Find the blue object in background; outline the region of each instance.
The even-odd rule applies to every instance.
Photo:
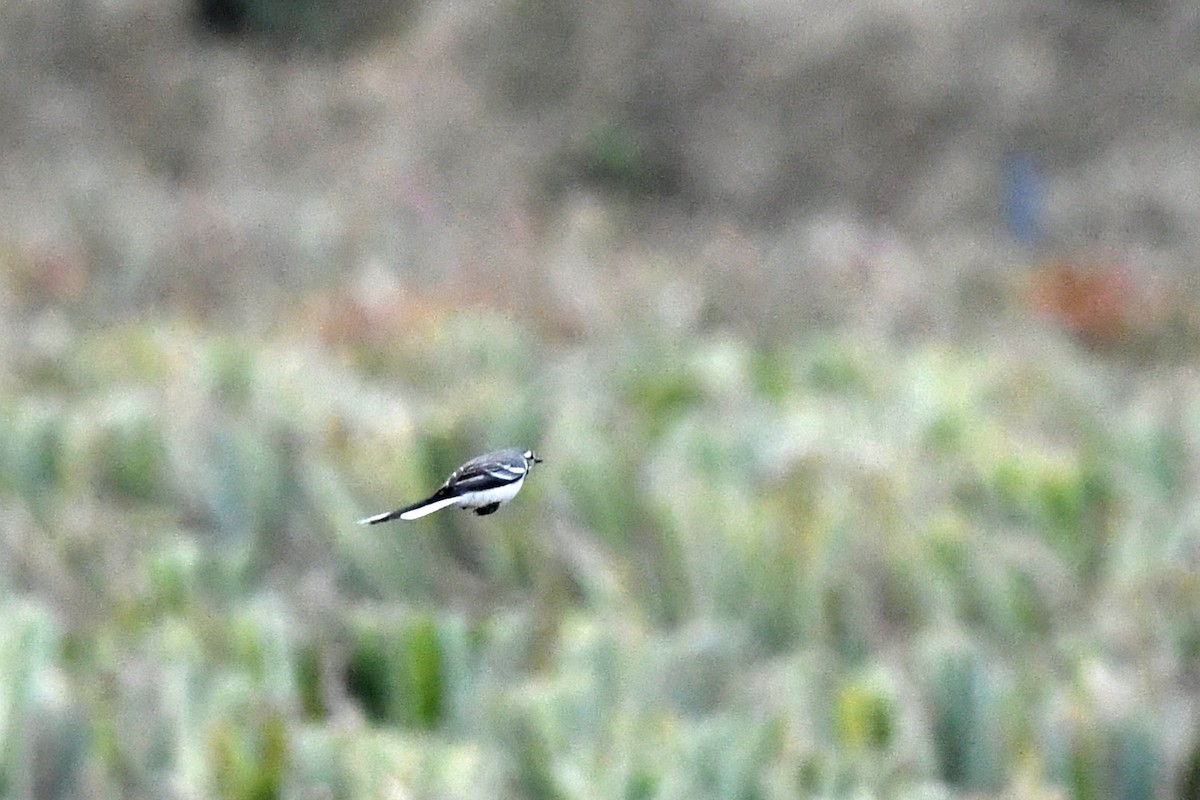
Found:
[[[1007,154],[1003,163],[1004,218],[1007,229],[1016,240],[1028,246],[1036,245],[1040,241],[1042,234],[1043,196],[1043,173],[1035,157],[1026,151]]]

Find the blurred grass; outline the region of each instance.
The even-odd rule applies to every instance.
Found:
[[[412,338],[332,350],[305,333],[237,340],[193,324],[162,322],[88,330],[65,352],[15,361],[0,397],[1,584],[8,623],[0,629],[0,797],[183,797],[678,798],[1178,798],[1196,762],[1194,680],[1200,646],[1200,589],[1193,472],[1200,452],[1200,393],[1187,371],[1120,382],[1105,365],[1049,336],[1033,348],[955,349],[941,344],[901,348],[843,335],[761,347],[732,335],[654,331],[605,348],[551,341],[503,316],[473,311],[432,323]],[[361,529],[353,520],[425,492],[469,453],[505,445],[536,447],[547,458],[518,500],[487,521],[450,511],[411,525]]]

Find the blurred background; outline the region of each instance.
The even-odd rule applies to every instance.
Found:
[[[1200,797],[1200,293],[1200,8],[1182,0],[190,0],[4,0],[0,17],[0,798],[624,799],[1193,800]],[[505,446],[536,448],[545,459],[517,500],[486,519],[452,510],[412,523],[363,528],[353,520],[421,498],[470,455]]]

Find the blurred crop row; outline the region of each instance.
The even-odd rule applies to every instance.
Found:
[[[1200,445],[1200,402],[1194,375],[1162,369],[1132,381],[1048,334],[1029,333],[1025,347],[901,349],[846,335],[759,347],[726,335],[642,331],[597,349],[554,340],[501,315],[477,312],[424,319],[391,343],[326,344],[307,332],[239,339],[184,323],[130,324],[70,336],[12,358],[0,414],[0,604],[0,797],[441,798],[1065,798],[1091,800],[1195,797],[1200,781],[1196,679],[1200,656],[1200,510],[1194,489]],[[359,528],[354,519],[420,495],[472,452],[505,445],[537,447],[547,460],[517,501],[485,520],[451,510],[410,525]]]

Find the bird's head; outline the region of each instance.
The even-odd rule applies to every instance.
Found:
[[[531,464],[542,463],[543,459],[539,458],[534,451],[530,450],[526,450],[523,455],[527,462]]]

